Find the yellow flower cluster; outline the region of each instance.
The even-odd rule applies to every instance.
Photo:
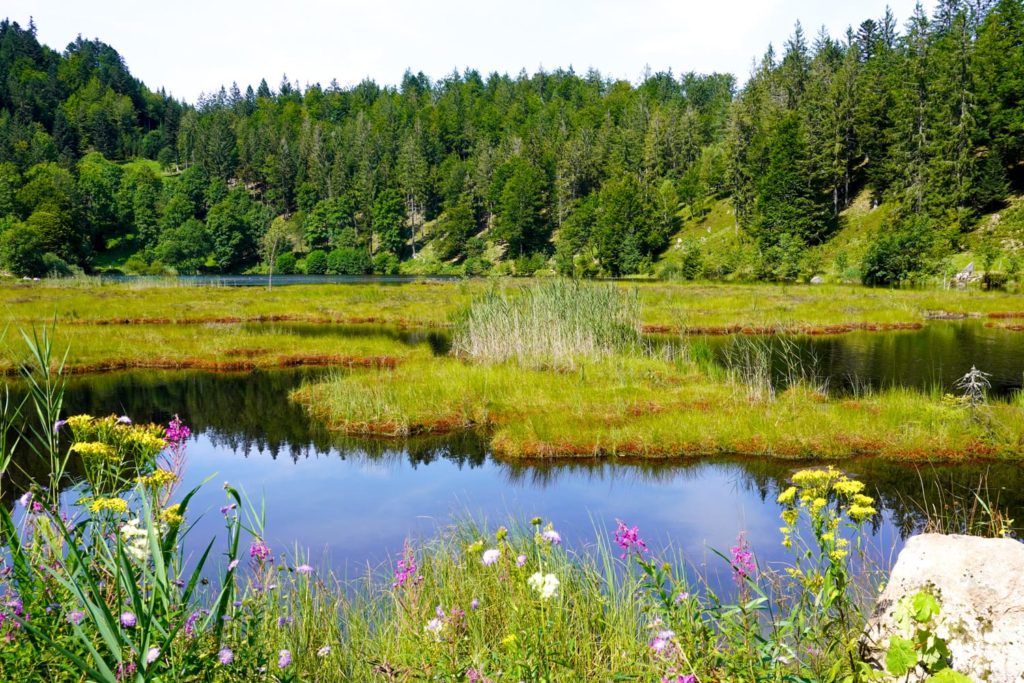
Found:
[[[92,416],[85,414],[81,414],[68,417],[66,424],[73,429],[82,429],[80,428],[91,426],[94,419]]]
[[[84,457],[103,458],[109,460],[115,461],[119,459],[117,451],[110,445],[98,442],[76,442],[70,447],[70,451],[80,454]]]
[[[154,434],[152,430],[141,428],[131,429],[125,437],[126,445],[145,451],[149,451],[154,455],[162,450],[167,446],[167,442],[163,439]]]
[[[176,481],[176,475],[170,471],[158,468],[150,475],[140,477],[136,480],[144,486],[151,487],[155,489],[159,489]]]
[[[163,510],[161,514],[161,519],[169,525],[174,526],[179,525],[184,521],[180,511],[180,504],[174,504]]]
[[[127,502],[120,498],[95,498],[89,504],[89,510],[94,513],[98,513],[104,511],[108,511],[116,513],[123,514],[128,512],[128,506]]]
[[[826,468],[807,469],[796,472],[792,478],[793,485],[780,493],[776,500],[785,507],[780,515],[785,524],[780,530],[783,536],[782,546],[792,548],[792,534],[802,509],[807,511],[814,522],[819,541],[829,547],[829,557],[836,563],[848,555],[848,541],[835,536],[840,523],[840,516],[843,512],[852,522],[859,524],[878,512],[873,506],[874,499],[864,494],[865,485],[859,481],[851,479],[841,471],[830,466]],[[839,509],[834,513],[828,512],[829,499],[839,500]]]

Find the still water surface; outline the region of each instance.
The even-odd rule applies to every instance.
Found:
[[[746,532],[761,560],[785,559],[778,545],[778,511],[775,497],[798,464],[739,460],[646,462],[581,460],[537,465],[497,462],[474,435],[401,442],[369,442],[338,438],[309,421],[302,410],[286,401],[287,391],[321,370],[219,374],[188,372],[129,372],[72,379],[66,396],[65,413],[128,414],[136,421],[166,422],[176,413],[194,429],[184,483],[185,491],[211,477],[191,504],[190,518],[197,523],[189,536],[197,547],[222,530],[223,481],[244,489],[256,504],[265,503],[268,523],[267,540],[277,549],[303,548],[342,574],[355,575],[394,556],[407,536],[427,537],[463,515],[486,520],[493,526],[538,515],[553,521],[572,546],[580,547],[622,520],[638,525],[653,546],[672,546],[697,566],[706,562],[710,574],[729,570],[709,549],[727,550],[741,530]],[[867,484],[885,512],[874,526],[873,545],[884,563],[903,537],[921,523],[920,507],[936,501],[938,489],[968,495],[987,476],[990,495],[998,496],[1016,520],[1024,518],[1024,468],[1011,464],[928,467],[921,470],[875,461],[853,461],[842,466]]]

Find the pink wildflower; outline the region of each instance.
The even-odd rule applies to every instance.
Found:
[[[624,552],[620,555],[621,559],[625,559],[629,553],[634,551],[639,555],[648,552],[648,548],[646,544],[639,534],[637,526],[629,527],[621,520],[617,520],[617,528],[614,535],[615,541]]]

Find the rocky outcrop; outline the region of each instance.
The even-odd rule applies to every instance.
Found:
[[[979,683],[1024,683],[1024,544],[1012,539],[996,539],[954,535],[924,534],[909,539],[899,556],[862,638],[862,656],[879,669],[886,669],[887,655],[894,638],[914,638],[907,631],[907,598],[924,591],[938,599],[939,613],[925,626],[948,645],[948,666]],[[927,671],[920,664],[900,680],[927,680]]]

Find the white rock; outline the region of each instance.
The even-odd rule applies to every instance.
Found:
[[[926,589],[938,599],[941,608],[936,633],[947,639],[952,657],[952,668],[979,683],[1024,683],[1024,544],[1010,538],[996,539],[956,535],[922,534],[909,539],[899,556],[862,638],[862,653],[867,660],[883,669],[890,636],[897,632],[893,613],[900,599]],[[909,680],[924,680],[920,676]]]

